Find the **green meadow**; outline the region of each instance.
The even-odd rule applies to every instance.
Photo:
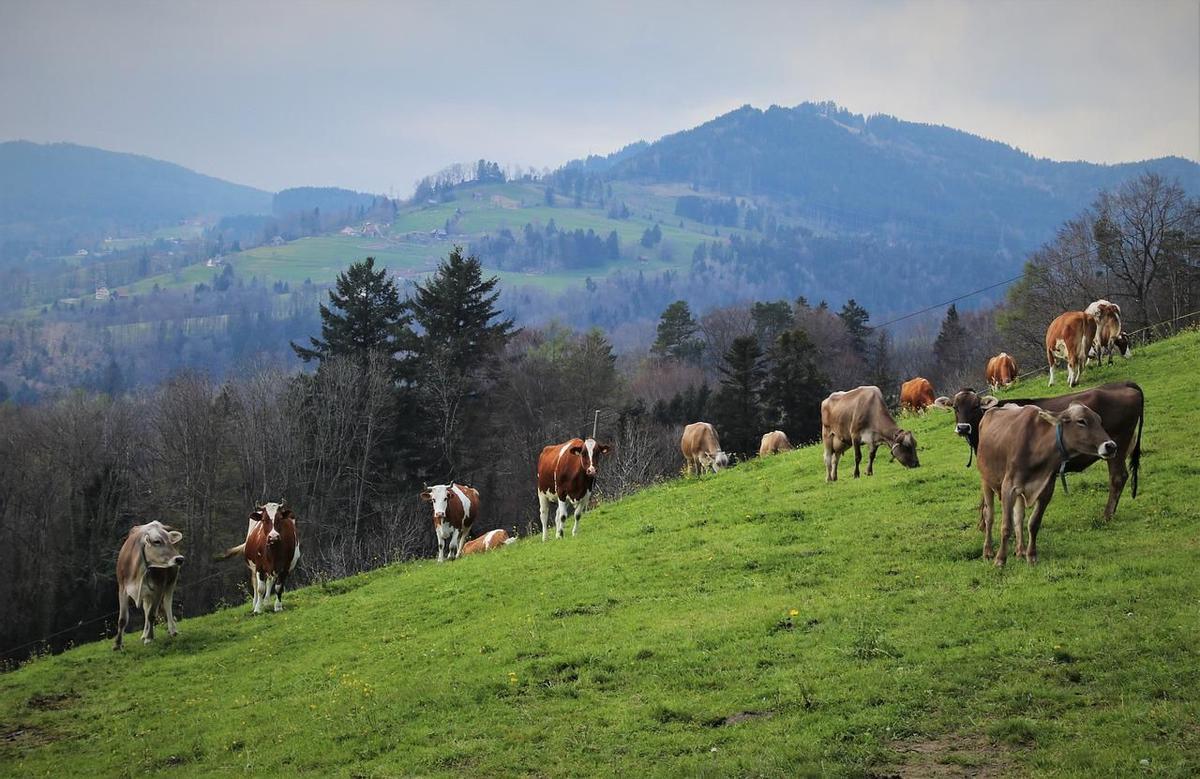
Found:
[[[183,775],[458,776],[1194,776],[1200,773],[1200,524],[1195,501],[1200,398],[1194,383],[1200,333],[1194,331],[1138,350],[1130,361],[1086,372],[1084,385],[1129,378],[1140,382],[1147,395],[1140,496],[1126,494],[1113,521],[1101,522],[1108,482],[1102,466],[1070,478],[1070,494],[1057,493],[1043,523],[1036,567],[1013,559],[1004,570],[983,561],[977,521],[978,479],[945,411],[904,418],[919,442],[922,467],[906,471],[881,452],[875,476],[854,480],[844,459],[842,482],[825,484],[819,446],[745,463],[714,477],[670,480],[587,513],[579,537],[544,543],[532,537],[495,552],[450,563],[414,562],[294,591],[283,613],[252,617],[248,602],[180,623],[181,635],[143,647],[134,632],[121,654],[103,640],[32,662],[0,679],[0,774],[10,776],[121,776],[164,771]],[[1019,384],[1010,394],[1046,394],[1043,376]],[[537,511],[531,483],[528,515],[505,519],[521,528]],[[321,522],[302,513],[301,531]]]

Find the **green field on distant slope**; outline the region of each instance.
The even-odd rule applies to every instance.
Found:
[[[625,256],[620,260],[581,270],[534,272],[505,272],[486,267],[487,272],[499,275],[507,287],[527,285],[555,291],[583,284],[586,278],[600,279],[620,271],[658,273],[667,270],[686,272],[690,268],[692,253],[699,243],[714,239],[712,227],[674,217],[675,196],[660,196],[637,187],[619,185],[613,199],[622,201],[621,192],[629,194],[631,213],[629,219],[612,219],[593,203],[575,209],[570,198],[559,196],[555,208],[544,205],[544,186],[512,182],[504,184],[465,185],[456,189],[457,200],[444,203],[414,205],[400,211],[385,238],[333,234],[296,240],[280,246],[262,246],[226,257],[239,276],[271,281],[330,283],[351,263],[370,256],[400,275],[421,276],[434,270],[456,243],[467,247],[471,241],[506,228],[518,235],[527,223],[544,226],[553,220],[560,231],[593,230],[603,238],[615,229]],[[170,288],[210,281],[220,270],[198,263],[175,273],[149,277],[125,288],[126,292],[146,292],[155,286]],[[664,242],[670,244],[672,257],[662,258],[658,246],[647,250],[639,245],[642,233],[660,221]],[[427,234],[455,219],[454,233],[444,240],[432,240]],[[722,237],[731,231],[722,228]]]
[[[1039,538],[1040,564],[1012,560],[1004,571],[982,561],[977,519],[978,478],[944,411],[905,420],[919,440],[922,467],[908,472],[882,455],[875,476],[824,484],[820,448],[810,447],[699,480],[673,480],[587,514],[579,537],[544,544],[535,539],[445,565],[421,561],[296,591],[284,613],[251,617],[248,603],[180,623],[180,637],[113,653],[108,642],[90,644],[0,676],[0,775],[105,776],[173,771],[185,775],[532,776],[840,776],[1195,776],[1200,773],[1200,522],[1195,500],[1200,399],[1194,381],[1200,334],[1194,331],[1137,351],[1132,360],[1086,373],[1085,384],[1133,378],[1147,394],[1140,495],[1124,499],[1113,522],[1100,522],[1108,484],[1102,466],[1072,477],[1070,494],[1056,493]],[[1019,384],[1011,394],[1045,394],[1044,377]]]

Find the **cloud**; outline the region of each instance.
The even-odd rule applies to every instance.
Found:
[[[950,125],[1011,143],[1041,156],[1110,162],[1172,154],[1200,158],[1200,7],[1191,1],[1142,4],[1058,2],[738,3],[369,3],[90,3],[12,4],[0,13],[0,137],[81,142],[169,159],[211,174],[272,189],[303,184],[336,184],[377,191],[407,192],[416,178],[451,162],[482,157],[541,167],[683,129],[747,102],[762,106],[831,98],[853,110]]]

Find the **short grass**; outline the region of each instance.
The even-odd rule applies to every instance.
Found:
[[[881,775],[1194,776],[1200,773],[1200,598],[1196,446],[1200,404],[1194,381],[1200,334],[1193,332],[1140,350],[1131,361],[1087,373],[1086,383],[1133,377],[1148,393],[1140,496],[1124,500],[1113,522],[1099,522],[1106,494],[1105,472],[1097,467],[1072,478],[1070,495],[1056,494],[1043,526],[1037,567],[1014,560],[1002,571],[981,560],[976,518],[978,479],[944,411],[905,419],[919,439],[923,467],[907,472],[882,455],[874,477],[824,484],[819,448],[809,447],[700,480],[673,480],[587,514],[580,537],[547,543],[532,538],[497,552],[444,565],[423,561],[296,591],[284,613],[252,617],[246,604],[181,623],[181,636],[114,654],[105,641],[39,660],[0,679],[0,775],[105,776],[174,770],[188,775],[487,776],[718,776]],[[1045,380],[1031,380],[1015,392],[1043,393]]]

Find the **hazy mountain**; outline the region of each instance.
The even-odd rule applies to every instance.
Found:
[[[337,187],[299,187],[283,190],[275,195],[272,202],[273,213],[278,216],[317,209],[324,213],[351,211],[370,208],[375,202],[377,196]]]
[[[0,144],[0,231],[11,239],[35,240],[50,230],[60,234],[77,230],[163,225],[197,215],[216,216],[241,213],[271,213],[272,193],[202,175],[178,165],[141,156],[64,143],[45,144],[17,141]]]
[[[1056,227],[1086,206],[1100,189],[1113,187],[1147,169],[1178,179],[1189,192],[1200,192],[1200,164],[1176,157],[1113,165],[1038,159],[1013,147],[947,127],[908,122],[882,115],[863,117],[828,103],[807,103],[791,108],[773,106],[765,111],[747,106],[647,145],[632,145],[606,158],[575,162],[571,165],[608,178],[652,183],[679,182],[731,195],[768,197],[800,214],[807,213],[840,227],[865,231],[882,226],[965,237],[995,245],[1002,234],[1008,248],[1027,248],[1048,238]]]

